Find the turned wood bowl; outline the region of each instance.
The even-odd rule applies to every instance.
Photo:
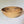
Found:
[[[21,7],[11,6],[7,6],[9,7],[5,7],[1,9],[2,13],[6,16],[10,18],[14,18],[18,17],[22,14],[23,10]]]

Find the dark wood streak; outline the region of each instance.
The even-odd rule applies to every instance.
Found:
[[[19,9],[22,11],[22,8]]]
[[[5,8],[2,8],[2,11],[5,11]]]
[[[9,8],[2,8],[1,10],[5,12],[7,12],[8,9],[9,11]]]

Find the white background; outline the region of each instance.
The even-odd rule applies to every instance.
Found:
[[[9,18],[7,17],[1,12],[1,10],[4,7],[12,5],[22,7],[24,11],[24,0],[13,0],[11,1],[11,0],[0,0],[0,24],[24,24],[24,14],[21,16],[17,18]],[[12,2],[13,1],[13,2]]]

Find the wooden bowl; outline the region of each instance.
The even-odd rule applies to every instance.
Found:
[[[5,7],[1,9],[3,14],[10,18],[14,18],[18,17],[22,14],[23,10],[21,7],[11,6],[7,6],[9,7]]]

